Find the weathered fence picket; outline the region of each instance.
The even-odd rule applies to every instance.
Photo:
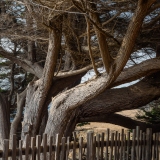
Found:
[[[55,144],[53,144],[53,138],[55,137],[49,136],[47,138],[47,134],[44,134],[42,138],[39,134],[35,137],[30,137],[26,134],[25,141],[19,140],[19,144],[17,146],[17,139],[16,135],[13,135],[12,140],[4,140],[3,150],[0,150],[0,159],[6,160],[11,159],[9,160],[14,160],[18,159],[20,160],[24,159],[39,160],[41,159],[46,160],[55,158],[55,160],[75,160],[79,159],[80,160],[84,159],[91,160],[159,160],[160,154],[160,133],[152,133],[152,129],[146,129],[146,133],[141,131],[139,127],[136,127],[136,129],[133,129],[132,132],[126,132],[122,129],[122,133],[115,132],[111,132],[108,128],[106,133],[102,133],[95,136],[93,132],[91,131],[87,133],[87,141],[84,141],[83,137],[78,137],[74,131],[73,135],[72,142],[70,137],[62,137],[62,140],[58,133],[55,139]]]
[[[22,160],[22,140],[19,140],[19,160]]]
[[[35,143],[36,145],[35,141],[35,137],[31,137],[31,148],[32,152],[31,156],[31,160],[34,160],[35,158]]]
[[[40,153],[41,149],[40,151],[41,140],[41,136],[39,135],[37,136],[36,137],[36,147],[37,149],[36,160],[40,160]]]
[[[5,138],[4,142],[3,153],[3,160],[8,160],[8,156],[9,148],[9,140],[6,140]]]
[[[48,157],[49,155],[48,159],[51,160],[53,155],[52,156],[53,146],[53,136],[50,136],[49,139],[49,153]]]

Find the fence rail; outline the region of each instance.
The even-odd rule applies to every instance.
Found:
[[[132,132],[128,132],[125,134],[123,128],[120,134],[116,130],[113,134],[108,128],[105,133],[98,134],[96,135],[92,132],[87,133],[87,141],[84,141],[83,137],[76,137],[76,134],[74,132],[73,141],[70,141],[70,137],[64,137],[63,136],[61,140],[58,134],[56,137],[56,142],[57,143],[53,144],[53,139],[52,135],[47,141],[47,136],[45,133],[42,137],[39,135],[30,138],[27,134],[24,142],[25,148],[22,147],[23,141],[19,139],[19,144],[17,145],[16,135],[13,135],[12,141],[4,140],[4,145],[3,150],[0,150],[0,157],[4,160],[8,160],[10,156],[12,160],[18,160],[26,159],[24,160],[32,159],[41,160],[39,159],[50,160],[54,159],[57,160],[80,160],[84,159],[91,160],[159,160],[160,156],[160,133],[152,133],[152,129],[146,129],[146,132],[142,132],[138,126]],[[10,145],[11,142],[11,148]]]

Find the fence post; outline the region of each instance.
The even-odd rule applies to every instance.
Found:
[[[118,152],[117,155],[117,160],[119,160],[120,154],[120,144],[121,146],[120,141],[120,134],[119,132],[117,138],[118,142],[117,151]]]
[[[135,160],[135,135],[136,137],[135,133],[135,129],[133,129],[132,140],[132,145],[131,156],[131,160]]]
[[[25,160],[28,160],[29,158],[29,150],[30,138],[28,134],[26,136],[25,142],[26,140],[25,145]]]
[[[142,143],[143,141],[142,148],[142,160],[145,160],[145,155],[146,149],[145,151],[146,147],[146,143],[145,134],[144,132],[142,135]]]
[[[59,154],[60,152],[60,137],[58,133],[56,136],[56,142],[55,155],[55,160],[59,160],[60,158]]]
[[[100,134],[97,134],[96,137],[97,146],[96,151],[96,156],[98,160],[100,159],[100,154],[99,156],[100,150]]]
[[[127,135],[127,149],[126,160],[129,160],[129,155],[130,143],[130,132],[128,130]]]
[[[49,141],[49,160],[53,159],[52,158],[52,149],[53,145],[52,147],[53,143],[53,136],[50,136]]]
[[[72,160],[76,160],[76,138],[77,140],[76,132],[73,132],[73,149]]]
[[[13,135],[12,138],[12,160],[16,160],[16,135]]]
[[[100,156],[101,160],[103,160],[103,156],[104,144],[104,133],[102,131],[101,138],[101,158]]]
[[[47,157],[46,153],[47,155],[47,134],[44,133],[43,136],[43,160],[46,160],[47,159],[46,155]]]
[[[34,160],[35,158],[35,137],[31,137],[31,147],[32,151],[31,160]]]
[[[67,143],[66,156],[66,160],[70,159],[68,158],[70,146],[70,137],[67,137]]]
[[[111,136],[111,144],[110,151],[109,160],[112,160],[113,158],[113,151],[114,139],[114,133],[112,133]]]
[[[82,160],[82,156],[83,144],[83,137],[80,137],[79,140],[79,160]]]
[[[120,159],[122,160],[123,159],[123,155],[124,141],[124,129],[122,129],[121,132],[121,142],[120,155]]]
[[[61,152],[61,160],[64,160],[65,156],[65,151],[66,151],[65,147],[65,143],[66,139],[65,137],[62,137],[61,141],[62,145]]]
[[[4,160],[8,160],[8,156],[9,148],[9,140],[7,139],[4,140],[3,153],[3,158],[2,159]]]
[[[108,160],[108,151],[109,141],[109,137],[110,131],[111,130],[107,129],[106,134],[106,151],[105,160]]]
[[[156,156],[156,160],[159,160],[159,156],[158,151],[159,153],[158,148],[158,143],[159,133],[156,133],[156,145],[155,143],[156,147],[155,145],[156,149],[155,147]]]
[[[42,136],[38,135],[36,137],[36,145],[37,151],[36,160],[40,160],[40,149],[41,141],[41,137]]]
[[[137,142],[136,147],[136,156],[137,160],[140,160],[139,153],[139,142],[140,130],[139,126],[136,126],[136,138]]]
[[[118,139],[117,135],[118,137],[118,132],[116,130],[115,135],[115,141],[114,146],[115,144],[114,155],[114,160],[117,160],[117,152],[119,152],[118,149],[117,137]]]
[[[22,160],[22,147],[23,143],[22,145],[22,140],[19,140],[19,160]]]
[[[94,134],[93,139],[93,156],[95,160],[96,158],[96,136]]]
[[[147,128],[146,133],[146,142],[147,140],[146,149],[146,160],[150,160],[151,158],[151,147],[152,149],[151,142],[151,129],[149,128]]]
[[[87,160],[94,160],[93,154],[94,156],[93,151],[93,132],[89,132],[88,134],[87,132]]]

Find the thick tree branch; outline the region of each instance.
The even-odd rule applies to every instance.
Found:
[[[155,25],[159,19],[160,21],[160,15],[157,15],[156,17],[152,19],[149,23],[145,24],[144,23],[142,29],[151,28],[153,25],[154,27],[154,23]]]
[[[54,79],[59,79],[67,77],[70,77],[76,75],[82,74],[90,70],[91,68],[92,70],[92,65],[89,65],[85,67],[78,70],[71,71],[67,72],[59,72],[57,76],[54,77]],[[95,64],[97,68],[102,66],[102,61],[96,63]]]
[[[44,106],[44,105],[47,98],[47,95],[52,85],[54,74],[56,67],[57,58],[59,53],[60,53],[61,43],[61,26],[61,18],[58,19],[58,20],[53,23],[52,24],[52,25],[54,28],[55,29],[50,31],[49,42],[48,51],[44,68],[43,72],[42,77],[38,80],[29,84],[27,90],[27,96],[24,115],[25,115],[23,121],[22,125],[22,129],[23,131],[27,129],[27,133],[33,136],[34,136],[38,133],[41,121],[43,108],[47,106]],[[25,135],[26,134],[22,134],[22,139],[24,139]],[[33,127],[32,131],[30,133],[30,127]],[[33,108],[29,106],[33,106],[34,104],[34,107]]]
[[[125,36],[122,42],[122,44],[120,48],[116,58],[112,66],[112,69],[111,74],[115,74],[114,75],[116,78],[118,73],[119,74],[123,69],[129,58],[131,53],[132,53],[135,43],[136,40],[139,33],[144,19],[147,14],[148,10],[155,1],[156,0],[148,0],[147,3],[143,3],[143,1],[141,0],[142,1],[138,1],[138,4],[134,14],[131,21],[129,25]]]
[[[145,76],[147,76],[160,70],[160,58],[153,58],[155,59],[150,59],[143,62],[139,64],[133,66],[126,69],[125,68],[123,72],[121,72],[121,73],[115,82],[111,85],[112,87],[117,86],[121,84],[127,83],[132,81],[136,80]]]
[[[101,26],[101,25],[98,14],[95,12],[91,12],[90,10],[89,15],[90,15],[89,18],[87,17],[93,24],[93,27],[95,31],[98,41],[99,49],[100,49],[100,53],[102,58],[103,64],[107,73],[109,73],[112,61],[112,57],[110,55],[108,46],[108,42],[106,40],[106,35],[103,34],[101,28],[100,30]],[[90,9],[91,10],[96,8],[96,6],[92,4],[93,5],[88,5],[88,6]]]
[[[160,83],[160,77],[157,77],[153,75],[149,77],[142,80],[134,85],[128,87],[116,89],[108,89],[93,99],[89,101],[88,101],[80,107],[79,106],[80,112],[79,114],[81,118],[86,118],[86,119],[98,116],[108,115],[112,113],[118,112],[124,110],[132,109],[137,108],[143,106],[156,99],[160,97],[160,89],[159,91]]]
[[[43,72],[43,68],[39,65],[37,64],[39,63],[32,63],[32,62],[22,58],[18,58],[13,55],[10,53],[9,53],[6,51],[1,47],[0,48],[0,55],[1,55],[6,58],[13,62],[14,63],[15,63],[22,67],[24,70],[33,74],[39,78],[41,77]]]
[[[105,116],[101,116],[93,117],[89,119],[87,120],[89,121],[85,121],[88,119],[83,118],[85,119],[80,119],[79,122],[104,122],[113,124],[121,126],[127,128],[131,129],[135,129],[137,127],[135,126],[140,126],[140,128],[142,131],[146,131],[146,128],[152,128],[152,131],[155,132],[159,132],[160,130],[160,124],[151,124],[144,122],[134,119],[118,114],[114,114],[108,115],[108,114]]]

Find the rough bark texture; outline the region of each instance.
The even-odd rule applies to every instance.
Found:
[[[46,98],[52,84],[53,80],[54,73],[56,66],[57,57],[60,51],[61,37],[61,31],[57,30],[52,31],[50,32],[49,43],[48,52],[45,64],[43,73],[41,79],[38,80],[29,84],[27,89],[26,102],[25,106],[24,119],[22,125],[22,130],[23,134],[22,135],[22,139],[23,139],[25,134],[28,133],[31,135],[36,135],[38,132],[42,118],[42,112]]]
[[[15,116],[11,125],[10,134],[10,139],[12,139],[13,134],[16,134],[17,132],[18,126],[22,124],[20,124],[21,122],[23,109],[25,104],[26,92],[26,91],[25,89],[22,93],[18,94],[17,95],[17,111]]]
[[[10,120],[9,113],[9,107],[6,97],[5,97],[0,94],[0,149],[2,150],[3,145],[3,141],[4,139],[8,139],[9,137]]]
[[[147,3],[141,3],[141,1],[139,1],[136,9],[131,21],[129,25],[125,36],[122,42],[122,44],[120,48],[116,58],[112,66],[111,74],[115,73],[114,74],[116,78],[118,73],[123,70],[124,67],[130,56],[130,54],[133,50],[136,39],[139,33],[144,19],[147,14],[148,11],[151,6],[155,1],[156,0],[148,0]]]
[[[123,70],[119,76],[116,80],[111,86],[112,87],[117,86],[121,84],[127,83],[138,79],[152,74],[153,73],[154,73],[160,70],[160,58],[153,58],[155,59],[150,59],[143,62],[139,64],[128,68]]]
[[[89,118],[93,119],[97,117],[97,121],[99,116],[107,115],[116,112],[124,110],[137,108],[143,106],[147,104],[151,101],[159,97],[160,95],[160,89],[159,91],[160,85],[160,77],[157,77],[153,75],[148,78],[146,78],[142,80],[136,84],[129,87],[116,89],[109,89],[102,93],[92,100],[88,101],[84,105],[80,107],[80,113],[82,117],[82,119],[86,119]]]

